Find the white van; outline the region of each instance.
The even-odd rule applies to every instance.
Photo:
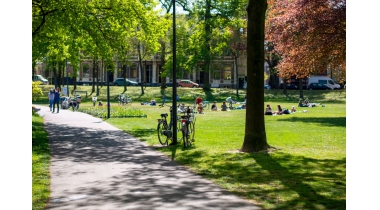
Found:
[[[36,75],[32,76],[32,81],[40,81],[42,84],[47,85],[49,84],[48,80],[46,79],[41,75]]]
[[[308,80],[308,85],[310,85],[312,83],[316,83],[323,84],[333,90],[336,89],[340,89],[340,85],[335,83],[331,78],[324,76],[310,76],[310,78]]]

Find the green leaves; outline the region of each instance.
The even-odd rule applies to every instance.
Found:
[[[159,18],[159,13],[152,10],[158,2],[151,0],[142,1],[128,0],[95,0],[91,1],[83,0],[54,0],[50,1],[33,1],[32,8],[32,31],[33,61],[40,60],[44,57],[48,56],[59,61],[63,60],[67,58],[74,63],[79,63],[79,52],[85,50],[86,54],[95,57],[102,58],[108,61],[112,61],[116,55],[125,56],[136,47],[135,39],[139,40],[150,52],[158,50],[158,40],[165,32],[168,22]],[[136,28],[140,28],[139,32],[136,32]]]

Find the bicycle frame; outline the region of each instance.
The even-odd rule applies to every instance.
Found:
[[[191,146],[192,142],[194,142],[195,124],[195,116],[193,111],[192,111],[189,106],[185,115],[181,116],[181,124],[182,124],[181,128],[182,134],[182,138],[184,145],[185,148]]]
[[[172,108],[171,106],[170,106],[170,120],[168,125],[167,117],[169,116],[167,113],[164,113],[160,115],[161,117],[162,118],[158,119],[158,123],[157,127],[158,135],[159,140],[162,145],[166,145],[168,144],[168,140],[172,140],[173,134],[172,128],[173,128]],[[162,104],[158,106],[160,107],[160,108],[164,106],[164,104]],[[179,131],[178,127],[177,129],[177,133]]]

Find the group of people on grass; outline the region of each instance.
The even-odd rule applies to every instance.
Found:
[[[271,104],[267,104],[266,109],[264,113],[264,115],[278,115],[287,114],[291,114],[296,112],[296,110],[294,106],[289,110],[285,108],[282,108],[281,105],[278,104],[277,107],[277,111],[274,111],[270,105]],[[316,103],[311,103],[307,97],[304,102],[302,99],[299,100],[298,107],[315,107],[316,105]]]
[[[211,106],[211,111],[227,111],[228,109],[228,107],[226,103],[227,102],[231,104],[232,103],[237,103],[230,98],[232,97],[229,97],[225,100],[227,101],[223,101],[221,107],[220,105],[220,109],[218,108],[217,103],[215,100]],[[199,97],[197,97],[195,101],[196,105],[197,105],[197,109],[198,113],[203,114],[204,114],[203,109],[202,99]],[[241,109],[245,109],[245,101],[244,103],[241,107]],[[246,97],[245,100],[246,102]]]
[[[298,107],[315,107],[316,105],[316,103],[311,103],[307,97],[304,102],[302,99],[299,100]]]

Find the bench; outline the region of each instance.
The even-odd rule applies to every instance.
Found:
[[[86,95],[86,99],[88,94],[87,91],[75,90],[74,93],[75,96],[77,92],[78,93],[85,93]]]

